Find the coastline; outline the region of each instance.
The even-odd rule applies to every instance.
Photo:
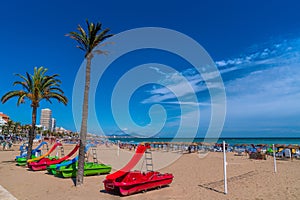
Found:
[[[224,141],[229,144],[231,145],[240,144],[256,144],[254,145],[261,144],[286,144],[284,145],[292,144],[296,144],[300,145],[300,138],[294,137],[295,138],[289,137],[262,137],[258,138],[252,137],[230,138],[193,138],[195,139],[189,138],[141,138],[121,137],[110,137],[106,138],[110,141],[115,142],[119,141],[122,142],[140,143],[141,142],[194,142],[198,143],[202,142],[211,143],[222,143],[222,141]]]

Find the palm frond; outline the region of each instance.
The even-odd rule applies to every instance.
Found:
[[[8,100],[14,97],[18,97],[23,95],[27,92],[25,92],[22,90],[17,90],[15,91],[10,91],[3,95],[1,99],[1,102],[4,103]]]
[[[109,34],[107,33],[111,30],[105,28],[102,32],[102,25],[100,22],[94,23],[87,20],[86,21],[87,31],[85,31],[79,24],[77,28],[78,32],[71,32],[65,35],[68,36],[72,39],[76,40],[79,45],[75,46],[78,48],[84,51],[85,51],[85,57],[86,57],[92,52],[95,47],[107,38],[108,38],[114,35],[113,34]],[[100,33],[98,32],[101,31]]]
[[[49,99],[51,98],[55,99],[59,102],[61,102],[66,105],[67,105],[68,101],[68,99],[63,95],[55,92],[52,92],[48,93],[45,97],[45,99]]]
[[[22,103],[24,103],[24,98],[26,97],[26,93],[24,93],[24,94],[19,96],[17,103],[17,107],[18,106]]]
[[[27,71],[26,73],[28,85],[29,88],[32,88],[33,86],[33,82],[32,77]]]
[[[61,88],[57,87],[52,87],[47,91],[55,92],[53,91],[58,92],[60,92],[58,93],[64,94],[63,90]]]
[[[80,47],[86,51],[88,48],[89,40],[88,42],[87,38],[80,34],[76,32],[71,32],[65,36],[69,36],[72,39],[76,40]]]
[[[98,43],[103,41],[105,39],[114,35],[112,34],[107,35],[107,33],[111,30],[107,28],[108,29],[103,30],[101,33],[96,36],[95,41],[95,42],[99,42]]]
[[[26,91],[29,91],[30,90],[28,85],[27,82],[15,81],[13,84],[13,86],[17,85],[21,85]]]

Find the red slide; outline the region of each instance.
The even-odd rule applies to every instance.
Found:
[[[58,146],[62,146],[63,145],[59,142],[56,142],[49,151],[45,154],[39,157],[30,159],[27,161],[27,163],[36,162],[46,157],[52,153]]]
[[[72,155],[76,153],[76,152],[79,148],[80,145],[78,143],[73,150],[67,155],[59,159],[55,160],[51,160],[47,158],[44,158],[37,162],[33,162],[29,163],[29,168],[33,170],[34,171],[42,170],[46,170],[47,166],[54,164],[57,164],[63,162],[65,160],[69,159]]]
[[[132,158],[128,163],[128,164],[121,169],[112,174],[108,175],[107,175],[106,179],[109,180],[114,180],[124,175],[128,172],[133,168],[134,168],[139,161],[142,157],[146,149],[150,148],[150,146],[148,145],[138,145],[136,152]]]

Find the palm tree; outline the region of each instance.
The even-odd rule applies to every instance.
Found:
[[[30,100],[32,109],[32,123],[29,134],[28,151],[27,159],[31,158],[31,154],[33,141],[35,134],[36,123],[37,111],[39,104],[43,99],[51,103],[51,99],[55,99],[59,102],[61,102],[66,105],[68,101],[63,92],[60,88],[61,81],[57,77],[60,75],[56,74],[49,76],[44,74],[49,70],[41,66],[40,68],[34,67],[34,74],[32,75],[26,72],[26,76],[18,74],[15,75],[23,80],[21,81],[15,81],[13,85],[18,85],[22,86],[22,90],[16,90],[8,92],[1,98],[2,103],[4,103],[10,99],[14,97],[18,97],[17,103],[18,107],[21,103],[24,103],[26,99]]]
[[[13,131],[14,126],[14,122],[12,120],[8,120],[7,125],[7,130],[9,136]]]
[[[4,125],[0,125],[1,131],[0,130],[0,135],[4,134],[3,133],[4,127]]]
[[[3,124],[1,128],[2,129],[2,133],[1,131],[2,135],[5,135],[7,128],[6,129],[7,125],[8,124]]]
[[[21,123],[19,122],[15,122],[14,131],[15,134],[18,135],[19,135],[21,126]]]
[[[31,125],[27,125],[29,124],[25,125],[25,137],[28,137],[29,130],[31,130]]]
[[[84,94],[84,98],[82,112],[82,118],[80,134],[80,146],[79,150],[78,169],[76,180],[76,186],[83,185],[84,163],[84,149],[86,145],[87,126],[88,108],[88,102],[90,82],[91,62],[94,55],[93,53],[104,53],[101,51],[93,51],[95,47],[106,39],[112,36],[112,34],[107,34],[110,30],[107,28],[102,30],[102,24],[98,22],[99,23],[93,24],[95,23],[90,23],[86,19],[87,29],[87,33],[79,24],[77,30],[80,32],[71,32],[66,35],[73,39],[77,41],[79,45],[77,47],[85,52],[85,59],[87,60],[86,65],[85,87]],[[101,31],[100,33],[97,32]]]

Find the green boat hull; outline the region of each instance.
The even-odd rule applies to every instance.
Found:
[[[23,166],[27,165],[27,158],[18,158],[16,161],[18,166]]]
[[[23,158],[22,156],[22,158],[18,158],[16,161],[18,166],[26,166],[27,164],[27,158]],[[55,159],[53,158],[58,159],[58,157],[56,156],[51,156],[47,158],[51,159],[49,160]],[[36,156],[32,156],[32,158],[36,158]]]
[[[56,171],[57,165],[55,164],[53,165],[51,165],[47,167],[48,174],[49,173],[53,175],[57,175],[56,174],[57,169]],[[65,161],[61,162],[63,163],[69,161],[67,160]]]
[[[27,165],[27,158],[25,157],[20,157],[22,158],[17,158],[17,160],[16,161],[18,166],[23,166]],[[32,155],[31,159],[32,158],[36,158],[36,156]]]
[[[48,173],[55,175],[56,175],[56,165],[51,165],[47,167],[47,169]]]
[[[94,175],[105,174],[110,173],[111,169],[111,166],[103,164],[91,163],[85,163],[84,168],[84,176],[90,176]],[[58,170],[56,170],[56,176],[61,177],[67,178],[71,178],[76,177],[77,173],[77,169],[78,163],[67,166],[62,167]]]

